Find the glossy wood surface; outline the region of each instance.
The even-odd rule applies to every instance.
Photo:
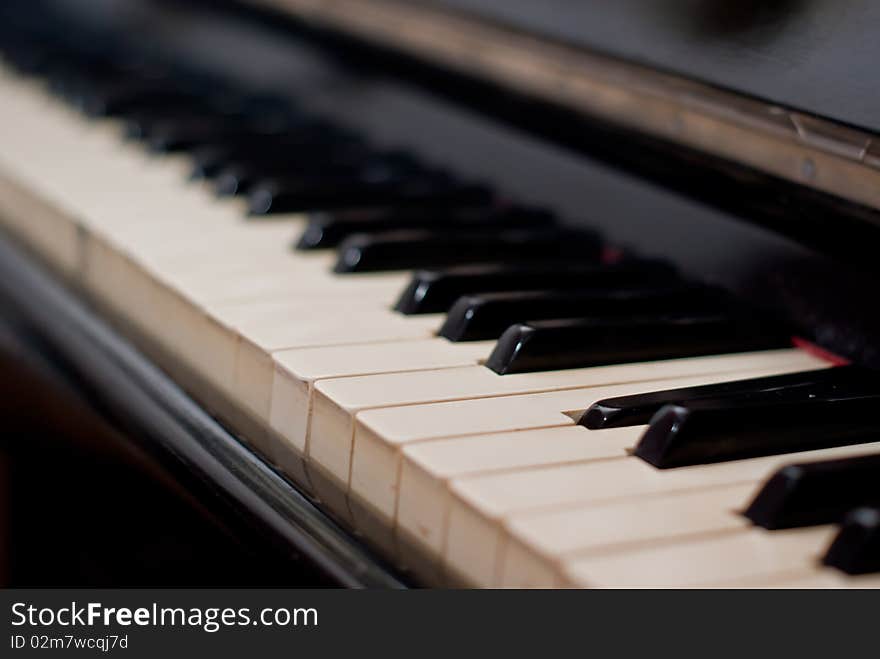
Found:
[[[880,19],[880,6],[869,0],[753,0],[734,2],[718,0],[551,0],[539,3],[522,1],[488,2],[481,0],[432,0],[432,4],[473,12],[535,34],[583,46],[781,104],[875,131],[880,130],[880,93],[876,85],[876,63],[880,57],[880,41],[876,37]]]

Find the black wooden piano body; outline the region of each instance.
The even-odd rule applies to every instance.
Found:
[[[596,228],[610,241],[647,256],[668,259],[690,277],[723,286],[793,326],[809,342],[857,365],[876,368],[880,318],[872,299],[878,283],[875,252],[880,224],[880,101],[873,70],[880,45],[871,37],[880,12],[868,2],[723,2],[493,3],[453,0],[432,3],[322,2],[76,2],[45,2],[46,13],[62,12],[72,29],[127,34],[134,46],[255,90],[268,89],[357,130],[383,145],[408,150],[527,202],[552,208],[570,225]],[[76,294],[76,288],[48,274],[12,240],[0,244],[0,288],[4,301],[4,321],[22,354],[33,355],[122,433],[117,441],[133,443],[219,519],[226,519],[254,555],[270,555],[281,562],[303,557],[334,582],[349,586],[394,587],[413,582],[325,515],[289,481],[267,465],[139,351],[139,346]]]

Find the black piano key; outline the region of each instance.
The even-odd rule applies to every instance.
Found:
[[[843,390],[853,391],[880,387],[880,376],[872,371],[854,366],[842,366],[831,368],[741,380],[701,386],[666,390],[605,399],[597,402],[588,409],[579,421],[580,425],[593,429],[639,425],[647,424],[653,415],[667,404],[685,404],[690,401],[704,399],[715,399],[745,395],[753,397],[769,392],[799,388],[809,388],[812,392]]]
[[[399,176],[392,172],[378,171],[365,171],[354,177],[329,178],[305,181],[300,178],[273,180],[260,183],[253,187],[248,200],[249,212],[254,215],[277,213],[302,212],[381,206],[450,205],[489,203],[492,197],[491,191],[483,185],[458,183],[443,175],[432,175],[416,177]]]
[[[131,111],[126,114],[123,133],[126,139],[149,141],[156,132],[165,130],[171,125],[184,122],[197,123],[211,122],[215,121],[217,117],[206,117],[206,108],[197,101],[189,103],[170,103],[153,107],[148,107]]]
[[[848,574],[854,575],[880,572],[880,507],[861,507],[851,512],[844,521],[839,532],[828,549],[822,560],[824,564],[838,569]]]
[[[279,96],[271,94],[243,94],[233,90],[228,90],[224,93],[210,92],[206,95],[209,101],[212,111],[221,116],[239,116],[245,123],[261,126],[298,126],[302,124],[317,121],[312,116],[305,113],[292,102]],[[325,120],[324,125],[330,125],[330,122]]]
[[[226,101],[220,94],[218,98],[198,98],[190,102],[171,103],[134,110],[126,114],[126,136],[147,141],[160,140],[197,141],[213,147],[222,147],[234,154],[239,150],[246,156],[255,159],[266,154],[271,154],[273,146],[295,146],[302,143],[333,140],[346,134],[344,130],[328,121],[308,115],[290,114],[283,116],[267,116],[249,114],[244,102],[234,96]]]
[[[127,81],[119,84],[84,91],[77,103],[80,110],[90,116],[121,116],[135,112],[165,108],[172,106],[177,108],[198,107],[202,104],[200,99],[190,91],[167,87],[162,83],[140,83]]]
[[[438,334],[452,341],[484,340],[498,338],[510,325],[538,320],[569,319],[577,318],[599,320],[681,312],[697,314],[706,311],[717,311],[725,298],[712,288],[675,283],[668,285],[649,285],[645,287],[613,290],[597,289],[566,291],[516,291],[468,295],[456,300]]]
[[[601,245],[597,236],[591,232],[562,230],[521,230],[459,233],[442,231],[412,230],[373,235],[357,234],[346,239],[338,249],[339,257],[333,271],[340,273],[403,270],[425,267],[444,267],[463,264],[484,262],[488,259],[507,262],[524,261],[545,261],[580,258],[586,262],[597,261],[600,256]]]
[[[617,288],[636,286],[647,286],[653,282],[670,281],[677,275],[670,265],[657,261],[630,260],[612,264],[594,264],[574,262],[539,264],[480,264],[440,270],[424,270],[416,272],[396,303],[395,310],[405,314],[436,313],[446,311],[460,297],[474,293],[549,289],[558,290]]]
[[[743,514],[755,524],[768,529],[781,529],[832,523],[841,519],[848,511],[861,506],[880,505],[880,455],[871,455],[843,459],[787,465],[772,475],[745,510]]]
[[[379,168],[387,170],[388,174],[401,177],[419,175],[425,170],[412,155],[401,153],[366,152],[362,149],[338,149],[336,144],[328,140],[323,143],[316,142],[307,146],[309,150],[297,149],[293,152],[281,152],[268,163],[265,158],[254,162],[232,163],[217,174],[216,187],[217,193],[224,196],[246,193],[257,183],[272,177],[283,176],[291,178],[297,177],[301,182],[328,179],[339,180],[343,177],[358,177],[363,171],[373,171]]]
[[[414,208],[406,209],[380,208],[313,213],[297,245],[300,250],[329,248],[338,246],[344,239],[354,234],[371,234],[410,229],[438,228],[487,230],[491,228],[525,228],[552,227],[555,221],[551,212],[541,209],[515,206],[507,207],[467,205],[459,208]]]
[[[320,163],[337,159],[366,159],[372,151],[363,141],[343,129],[316,125],[302,131],[288,132],[282,137],[253,135],[240,140],[230,140],[220,143],[202,145],[191,152],[193,162],[192,179],[217,179],[230,169],[236,171],[249,167],[248,176],[264,167],[285,166],[295,160],[299,168],[304,169],[316,162]]]
[[[278,126],[260,127],[249,126],[233,117],[182,117],[158,123],[151,128],[145,141],[149,149],[158,152],[171,152],[189,150],[214,143],[237,140],[258,139],[282,139],[284,135],[284,128]]]
[[[34,41],[18,40],[6,44],[4,51],[4,60],[20,73],[27,75],[42,75],[50,73],[57,69],[59,65],[67,62],[69,55],[57,48],[53,47],[48,43],[38,43]]]
[[[265,115],[306,116],[306,114],[296,101],[282,95],[270,92],[250,92],[239,97],[238,105],[249,114],[256,115]]]
[[[116,72],[105,67],[89,65],[85,67],[72,62],[63,62],[45,74],[48,82],[49,91],[64,101],[77,107],[82,107],[84,98],[94,92],[96,85],[118,84],[124,81],[122,76]]]
[[[141,104],[156,105],[160,103],[178,103],[185,99],[187,103],[194,103],[197,99],[196,94],[179,86],[172,70],[166,66],[129,54],[120,53],[116,59],[111,60],[91,55],[81,62],[78,58],[65,61],[47,74],[50,91],[80,110],[93,115],[108,114],[113,109],[104,106],[108,101],[140,98]]]
[[[755,320],[736,319],[726,315],[705,315],[707,316],[626,318],[622,319],[583,319],[536,321],[514,325],[505,330],[489,357],[485,365],[500,374],[520,373],[649,361],[782,348],[792,345],[789,333],[775,325]]]
[[[651,420],[648,428],[635,448],[634,454],[660,469],[827,448],[864,442],[880,431],[880,393],[838,397],[824,397],[798,391],[786,399],[774,401],[741,399],[697,400],[681,405],[674,404],[663,407]]]

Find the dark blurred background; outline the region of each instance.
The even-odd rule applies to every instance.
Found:
[[[0,587],[302,587],[330,585],[321,576],[292,557],[267,551],[262,539],[230,520],[210,492],[172,472],[113,428],[81,398],[39,365],[41,358],[52,356],[3,336],[0,342],[0,418],[4,422],[0,440]]]

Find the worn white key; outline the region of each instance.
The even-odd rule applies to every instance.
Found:
[[[352,299],[366,298],[384,302],[388,307],[407,283],[410,275],[399,273],[373,273],[350,276],[335,275],[328,272],[311,274],[306,278],[294,267],[279,263],[271,268],[245,269],[226,275],[207,274],[197,270],[167,276],[179,288],[184,289],[193,300],[209,305],[230,304],[254,301],[280,300],[296,298],[306,300],[325,299],[330,295]]]
[[[39,88],[12,75],[4,75],[0,80],[0,94],[4,101],[0,106],[0,120],[6,129],[3,135],[3,148],[0,152],[0,221],[22,241],[29,246],[67,277],[77,278],[81,267],[79,218],[63,205],[57,194],[51,194],[38,198],[32,194],[33,186],[38,184],[44,167],[51,172],[61,171],[70,164],[66,161],[73,156],[66,148],[68,142],[63,139],[63,121],[61,133],[53,124],[53,111]],[[49,118],[48,126],[41,126],[39,120]],[[39,135],[46,139],[35,140],[33,135]],[[53,154],[50,145],[59,153]]]
[[[790,571],[814,566],[836,533],[836,527],[828,525],[801,529],[770,531],[760,528],[753,528],[665,545],[628,550],[612,550],[570,562],[564,569],[569,587],[667,587],[730,586],[744,580],[773,579]]]
[[[448,501],[436,492],[445,490],[445,481],[452,477],[501,469],[562,462],[559,455],[545,446],[554,444],[554,435],[547,429],[543,443],[539,438],[541,433],[530,433],[531,446],[520,442],[521,452],[508,453],[494,433],[504,433],[514,447],[517,430],[572,426],[582,411],[600,399],[664,389],[717,383],[744,376],[738,372],[581,389],[367,410],[357,415],[350,470],[349,497],[356,524],[365,533],[378,533],[384,527],[389,534],[395,523],[395,510],[400,509],[407,513],[397,520],[399,532],[408,536],[408,544],[424,544],[420,548],[438,556],[439,520]],[[624,456],[624,450],[634,446],[643,431],[641,426],[598,432],[582,428],[568,436],[578,436],[580,445],[568,460]],[[410,465],[402,465],[402,449],[410,444],[466,435],[467,441],[447,442],[430,442],[431,447],[422,452],[415,447]],[[402,470],[415,468],[418,457],[425,458],[417,464],[422,477],[405,488],[400,483]],[[440,482],[432,483],[427,473],[440,474]],[[495,451],[486,450],[483,439],[495,445]],[[746,377],[766,375],[765,372],[745,372]],[[514,466],[508,459],[509,455],[518,458]],[[430,462],[428,456],[437,458],[437,465]]]
[[[144,334],[164,337],[163,343],[176,347],[176,353],[197,363],[196,371],[218,387],[234,396],[241,390],[234,385],[241,332],[256,333],[258,338],[266,338],[260,322],[271,322],[290,331],[292,318],[300,335],[289,336],[291,342],[271,343],[270,348],[339,342],[329,329],[322,333],[319,326],[328,327],[341,324],[347,332],[353,325],[340,323],[340,308],[349,313],[374,308],[373,317],[391,318],[392,325],[400,318],[382,309],[380,294],[356,293],[354,287],[338,291],[333,280],[322,275],[305,277],[295,271],[288,274],[298,285],[286,292],[278,288],[273,296],[265,291],[254,300],[225,300],[225,293],[241,280],[238,274],[210,272],[210,288],[205,284],[196,297],[164,270],[149,271],[105,242],[93,240],[88,245],[89,265],[86,278],[97,295],[141,327]],[[364,327],[369,327],[373,338],[394,338],[394,331],[385,332],[369,322],[370,314],[366,312],[361,321]],[[288,275],[283,268],[272,268],[277,279]],[[267,397],[268,384],[255,395]],[[257,259],[252,268],[261,269],[266,266]],[[268,421],[268,413],[259,416],[264,421]],[[271,379],[271,370],[263,379]]]
[[[336,307],[324,307],[317,314],[310,304],[303,304],[256,308],[249,305],[236,309],[228,308],[216,313],[229,325],[235,328],[239,336],[237,363],[234,388],[238,398],[263,420],[269,423],[274,369],[273,353],[285,349],[358,344],[366,344],[432,338],[440,319],[432,315],[406,317],[388,310],[374,308],[371,303],[367,309],[361,304],[346,304],[341,301]]]
[[[438,560],[442,553],[446,518],[451,502],[448,484],[451,479],[470,474],[624,457],[637,436],[631,428],[611,429],[596,433],[580,426],[570,425],[557,427],[468,436],[414,443],[403,446],[399,472],[389,489],[394,488],[397,496],[390,496],[396,505],[393,515],[396,550],[409,561],[415,555],[420,559],[412,565],[427,582],[440,582],[442,577]],[[353,502],[358,501],[358,495],[352,495]],[[372,486],[375,490],[382,485],[377,483]]]
[[[644,497],[716,487],[727,484],[744,483],[756,484],[781,466],[792,462],[838,458],[871,453],[880,447],[880,441],[875,443],[665,470],[659,470],[635,457],[570,464],[456,479],[450,482],[452,498],[445,526],[443,563],[452,579],[490,586],[497,581],[498,561],[506,533],[504,522],[513,515],[533,511],[552,511],[563,507],[628,497]]]
[[[501,376],[481,366],[325,380],[315,383],[308,439],[307,460],[316,488],[344,492],[348,487],[354,431],[354,415],[368,409],[455,400],[462,400],[640,382],[668,380],[679,377],[779,368],[779,372],[823,367],[825,362],[800,350],[781,350],[709,357],[705,357]]]
[[[636,497],[626,500],[571,507],[549,512],[509,516],[506,524],[509,534],[501,550],[495,585],[514,588],[551,587],[565,582],[565,564],[592,553],[622,551],[635,546],[676,542],[695,536],[749,528],[751,524],[749,519],[734,513],[748,502],[755,489],[753,483],[737,483],[718,487],[651,497]]]
[[[272,453],[273,459],[282,466],[293,461],[300,470],[306,451],[307,427],[315,381],[331,378],[393,372],[446,368],[475,364],[491,350],[494,342],[472,342],[453,344],[442,338],[423,339],[326,347],[280,350],[272,354],[274,369],[269,407],[274,449]]]

